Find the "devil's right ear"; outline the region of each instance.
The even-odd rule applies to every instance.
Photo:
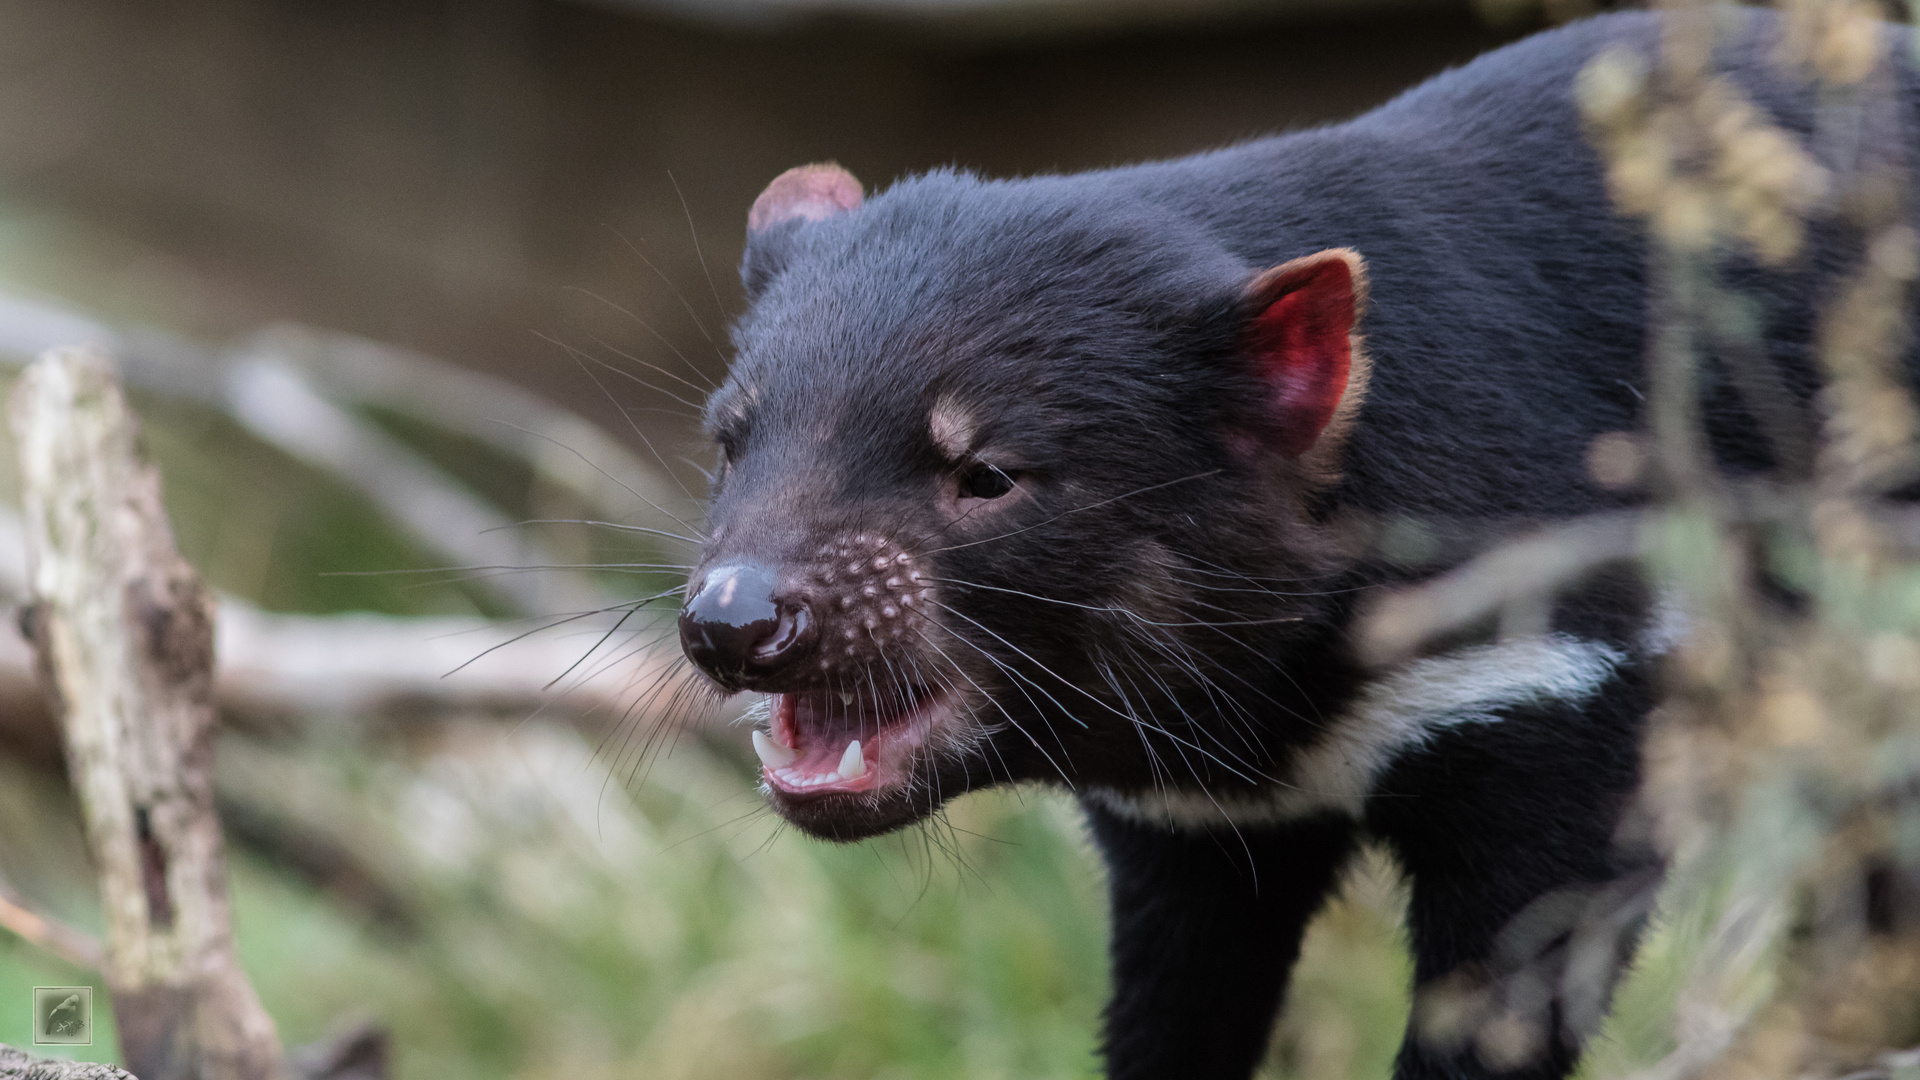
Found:
[[[1243,292],[1248,318],[1241,349],[1262,390],[1253,412],[1254,438],[1282,455],[1300,461],[1309,477],[1325,483],[1337,476],[1341,445],[1365,395],[1370,365],[1360,346],[1359,322],[1368,297],[1365,261],[1351,249],[1329,249],[1281,264],[1253,277]]]
[[[793,238],[803,223],[822,220],[859,208],[864,194],[859,181],[839,165],[830,162],[795,167],[777,176],[756,199],[749,213],[747,242],[741,269],[742,279],[749,297],[757,296],[784,267]]]

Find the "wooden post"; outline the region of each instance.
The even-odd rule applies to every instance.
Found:
[[[35,646],[42,680],[62,721],[66,754],[100,880],[107,927],[106,977],[127,1067],[142,1080],[280,1080],[278,1033],[234,959],[221,835],[213,803],[212,601],[193,570],[177,553],[162,503],[159,473],[145,456],[137,424],[108,360],[87,350],[54,350],[27,367],[11,397],[9,415],[21,466],[33,602],[23,614],[23,626]]]

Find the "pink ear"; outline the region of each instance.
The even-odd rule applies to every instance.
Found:
[[[1273,446],[1287,456],[1298,456],[1311,449],[1339,410],[1351,382],[1355,360],[1354,328],[1366,298],[1365,264],[1358,254],[1348,249],[1330,249],[1274,267],[1258,276],[1248,285],[1247,296],[1254,314],[1244,347],[1258,374],[1269,388],[1268,418]]]
[[[754,202],[750,211],[748,227],[751,233],[791,220],[817,221],[857,208],[862,203],[863,193],[860,183],[848,172],[836,164],[830,162],[794,167],[775,178]]]

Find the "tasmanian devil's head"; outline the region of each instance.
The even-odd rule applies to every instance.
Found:
[[[866,201],[855,178],[832,165],[784,173],[754,203],[743,271],[752,305],[735,329],[736,363],[706,413],[719,454],[705,545],[679,623],[686,655],[726,691],[770,694],[769,719],[753,736],[773,806],[802,829],[841,840],[871,835],[930,814],[948,797],[991,782],[1046,779],[1123,791],[1170,785],[1213,791],[1268,783],[1281,754],[1316,722],[1290,706],[1298,680],[1276,667],[1327,614],[1321,589],[1334,546],[1317,516],[1365,378],[1353,331],[1365,291],[1360,258],[1336,249],[1270,267],[1248,267],[1188,219],[1093,177],[995,183],[947,172],[916,178]]]

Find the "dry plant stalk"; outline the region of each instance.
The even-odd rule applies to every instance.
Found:
[[[1917,260],[1906,161],[1885,156],[1886,146],[1903,146],[1901,85],[1890,69],[1898,43],[1867,5],[1850,0],[1789,0],[1774,58],[1781,79],[1809,85],[1820,103],[1810,137],[1781,129],[1710,62],[1723,7],[1677,1],[1659,55],[1604,54],[1581,75],[1582,101],[1604,155],[1617,208],[1646,221],[1652,248],[1650,432],[1663,519],[1649,548],[1655,573],[1686,610],[1692,627],[1671,668],[1672,692],[1651,726],[1644,807],[1651,833],[1677,869],[1667,906],[1710,927],[1677,1002],[1676,1049],[1650,1075],[1738,1080],[1837,1075],[1920,1039],[1920,911],[1915,911],[1916,854],[1899,843],[1916,825],[1920,671],[1915,612],[1901,608],[1920,572],[1883,531],[1875,500],[1912,478],[1915,411],[1901,373]],[[1780,419],[1780,377],[1754,330],[1724,316],[1744,301],[1722,273],[1733,261],[1791,266],[1817,229],[1857,253],[1815,335],[1825,380],[1816,445],[1804,456]],[[1781,463],[1768,499],[1793,511],[1755,529],[1711,461],[1700,417],[1700,342],[1718,349]],[[1789,564],[1801,610],[1764,595],[1758,578]]]
[[[1688,628],[1668,667],[1669,695],[1650,721],[1636,842],[1651,839],[1673,869],[1661,901],[1665,919],[1696,936],[1673,1005],[1672,1052],[1634,1076],[1655,1080],[1752,1080],[1909,1075],[1920,1066],[1920,1037],[1920,563],[1906,506],[1882,498],[1920,480],[1920,415],[1906,377],[1920,248],[1911,189],[1911,105],[1895,64],[1920,65],[1913,38],[1897,35],[1861,0],[1786,0],[1772,54],[1780,84],[1804,87],[1815,103],[1811,131],[1788,131],[1713,63],[1720,30],[1740,12],[1710,0],[1665,0],[1669,21],[1653,56],[1618,46],[1581,71],[1577,91],[1617,210],[1644,223],[1649,249],[1648,401],[1644,434],[1620,433],[1588,453],[1596,481],[1613,488],[1648,480],[1654,501],[1638,515],[1598,515],[1549,527],[1376,605],[1364,639],[1376,659],[1390,660],[1449,630],[1533,602],[1607,561],[1638,556]],[[1814,237],[1844,257],[1812,341],[1824,382],[1810,420],[1762,340],[1760,301],[1739,292],[1740,269],[1803,267]],[[1708,347],[1774,452],[1774,472],[1733,481],[1716,468],[1702,419],[1702,372]],[[1422,1001],[1416,1020],[1445,1032],[1451,1009],[1489,1062],[1532,1044],[1464,993]]]
[[[212,599],[178,552],[162,505],[160,478],[141,445],[138,427],[110,363],[88,350],[55,350],[29,366],[11,396],[9,417],[22,469],[33,603],[23,615],[53,707],[60,716],[71,777],[82,805],[89,845],[98,868],[108,933],[104,968],[126,1062],[140,1080],[275,1080],[282,1075],[276,1030],[236,962],[232,943],[222,839],[211,786],[216,716],[212,698]]]

